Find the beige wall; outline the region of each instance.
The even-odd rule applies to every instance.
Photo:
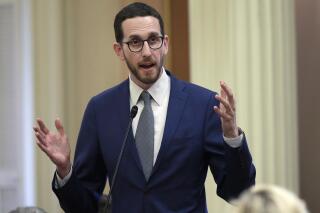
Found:
[[[34,62],[35,74],[34,72],[35,106],[35,116],[43,118],[49,125],[52,128],[55,117],[64,117],[63,101],[64,95],[64,85],[63,78],[64,72],[63,35],[63,22],[62,1],[53,1],[33,0],[33,7]],[[36,190],[37,204],[42,207],[51,212],[58,212],[60,208],[58,206],[57,200],[51,189],[51,180],[53,176],[54,166],[49,161],[47,157],[37,149],[36,166],[37,173],[36,178]]]

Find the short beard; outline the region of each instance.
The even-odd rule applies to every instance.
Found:
[[[158,71],[155,78],[142,78],[139,74],[138,69],[136,69],[133,65],[128,62],[127,58],[125,58],[126,63],[128,68],[135,77],[138,80],[144,84],[148,85],[152,85],[154,83],[158,80],[161,73],[161,70],[163,66],[164,57],[161,57],[159,65],[161,66],[157,67]]]

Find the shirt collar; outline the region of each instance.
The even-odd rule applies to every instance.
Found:
[[[152,97],[156,104],[160,106],[163,102],[164,96],[166,93],[163,91],[167,91],[170,87],[170,81],[169,77],[165,71],[165,70],[162,66],[162,71],[157,81],[147,90]],[[129,86],[131,102],[134,105],[138,103],[139,99],[140,96],[143,91],[144,90],[131,80],[131,73],[129,76]]]

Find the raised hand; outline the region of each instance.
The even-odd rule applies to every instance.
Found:
[[[69,145],[68,140],[61,122],[58,118],[55,121],[55,125],[58,132],[53,132],[49,131],[49,130],[41,119],[37,119],[38,126],[33,127],[37,140],[36,142],[40,149],[50,158],[52,162],[56,165],[58,174],[62,178],[66,176],[69,172],[71,168],[70,155],[71,150]]]
[[[238,130],[238,128],[236,122],[236,112],[235,99],[231,89],[225,82],[221,81],[220,82],[220,86],[221,88],[220,95],[216,95],[215,98],[220,101],[220,107],[214,106],[214,111],[220,115],[222,124],[222,128],[224,136],[230,138],[234,138],[238,136],[239,135]]]

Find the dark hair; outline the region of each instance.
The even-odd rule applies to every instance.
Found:
[[[123,38],[122,22],[130,18],[139,17],[152,16],[158,19],[160,26],[161,34],[164,35],[164,27],[163,20],[161,16],[156,9],[146,4],[138,2],[137,2],[130,4],[125,7],[121,10],[119,11],[115,17],[114,23],[114,27],[115,37],[117,42],[121,42]]]

